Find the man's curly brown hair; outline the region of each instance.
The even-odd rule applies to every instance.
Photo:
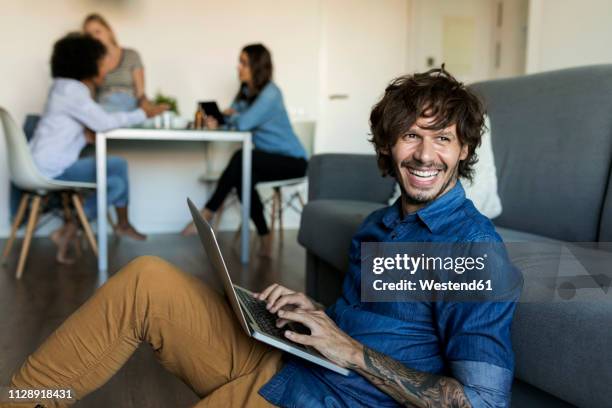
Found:
[[[424,73],[417,73],[396,78],[388,85],[382,98],[373,108],[370,117],[371,139],[376,151],[379,168],[384,176],[388,175],[395,176],[393,160],[390,154],[392,148],[401,136],[406,134],[419,117],[435,119],[426,129],[440,130],[455,124],[460,144],[468,146],[468,157],[460,162],[458,169],[459,176],[471,181],[474,173],[473,165],[478,161],[475,151],[480,144],[484,128],[484,107],[479,98],[451,75],[443,67],[430,70]]]

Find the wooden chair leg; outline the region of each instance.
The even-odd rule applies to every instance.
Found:
[[[31,241],[38,219],[42,197],[36,195],[32,201],[32,205],[30,211],[26,232],[22,246],[20,256],[16,273],[16,279],[20,279],[23,273],[23,272],[29,251]]]
[[[215,215],[215,219],[213,223],[213,228],[214,230],[218,230],[222,217],[225,207],[225,203],[224,201],[218,209]]]
[[[281,188],[277,188],[276,195],[278,203],[277,202],[278,209],[279,229],[280,245],[282,246],[284,238],[283,219],[283,205],[282,192]]]
[[[305,204],[304,200],[300,192],[298,190],[297,197],[300,203],[302,209],[304,208]]]
[[[98,254],[98,247],[93,233],[90,225],[84,212],[81,201],[80,196],[75,193],[72,195],[73,203],[77,212],[78,217],[85,232],[88,241],[91,246],[92,250],[97,258]]]
[[[23,194],[18,209],[17,213],[12,226],[10,236],[4,248],[2,256],[2,264],[5,264],[6,261],[14,243],[15,238],[18,230],[23,220],[29,199],[29,194]]]
[[[271,220],[270,232],[272,237],[273,238],[275,234],[275,226],[277,215],[277,202],[276,189],[274,189],[272,197],[272,199]]]
[[[62,205],[63,206],[64,220],[65,222],[69,222],[72,216],[72,212],[70,206],[70,198],[68,193],[61,193]]]

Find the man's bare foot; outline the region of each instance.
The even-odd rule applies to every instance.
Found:
[[[197,230],[194,223],[190,221],[190,223],[186,225],[184,229],[181,231],[181,235],[186,236],[191,236],[196,234]],[[214,217],[214,212],[206,208],[205,208],[199,212],[206,221],[211,222]]]
[[[70,265],[75,263],[75,258],[69,257],[68,252],[70,246],[77,237],[77,228],[76,224],[69,222],[59,229],[52,233],[51,240],[57,245],[58,249],[56,255],[56,259],[58,263],[63,264]]]
[[[117,236],[125,236],[134,239],[134,240],[143,241],[147,239],[147,236],[137,231],[132,225],[128,224],[127,226],[117,225],[116,232]]]
[[[260,240],[259,256],[267,258],[272,258],[273,242],[272,238],[272,234],[268,233],[268,234],[259,236]]]

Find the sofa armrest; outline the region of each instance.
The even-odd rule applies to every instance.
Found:
[[[378,169],[375,156],[362,154],[322,154],[313,156],[310,160],[308,169],[309,191],[309,200],[324,199],[335,199],[352,200],[385,203],[392,195],[396,179],[389,177],[382,177]]]

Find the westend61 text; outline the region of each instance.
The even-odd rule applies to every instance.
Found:
[[[450,281],[444,282],[439,282],[431,279],[429,280],[418,280],[418,287],[417,282],[409,281],[404,279],[397,282],[384,282],[381,280],[375,280],[373,283],[374,290],[379,291],[414,291],[418,290],[427,291],[493,291],[491,280],[475,280],[468,282],[454,282]]]

